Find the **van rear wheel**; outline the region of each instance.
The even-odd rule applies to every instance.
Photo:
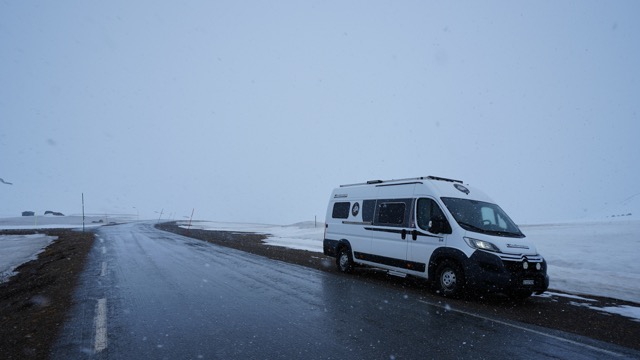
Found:
[[[437,278],[437,288],[442,296],[447,297],[456,298],[461,296],[464,290],[465,279],[463,270],[458,264],[450,260],[444,260],[437,268],[436,272]]]
[[[340,272],[346,273],[350,273],[353,269],[353,262],[351,256],[350,250],[346,247],[342,247],[339,252],[338,256],[336,260],[337,267]]]

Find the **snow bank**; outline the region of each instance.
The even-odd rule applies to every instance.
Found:
[[[324,222],[302,222],[287,226],[256,224],[230,223],[202,221],[192,223],[191,228],[195,229],[240,232],[246,232],[257,233],[267,235],[265,242],[270,245],[315,252],[323,252]],[[187,221],[178,223],[184,228],[188,228]]]
[[[0,253],[0,283],[9,279],[14,273],[14,269],[26,262],[36,259],[38,254],[53,241],[58,238],[55,236],[49,236],[41,234],[32,234],[30,235],[0,235],[0,249],[3,249]]]

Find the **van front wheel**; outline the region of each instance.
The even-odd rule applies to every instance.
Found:
[[[436,271],[437,277],[437,286],[438,290],[442,296],[454,298],[459,297],[462,295],[464,289],[465,279],[463,271],[458,264],[450,260],[445,260],[438,266]]]
[[[339,252],[336,262],[339,271],[345,273],[349,273],[352,271],[353,267],[353,263],[349,249],[345,247],[342,247]]]

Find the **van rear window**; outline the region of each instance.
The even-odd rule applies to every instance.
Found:
[[[350,206],[350,202],[338,202],[334,203],[332,214],[332,218],[345,219],[349,218]]]

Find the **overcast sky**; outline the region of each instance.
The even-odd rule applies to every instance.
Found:
[[[145,218],[190,216],[200,219],[285,224],[323,218],[331,189],[337,185],[371,180],[434,175],[459,179],[490,194],[518,224],[557,221],[593,216],[640,193],[640,26],[638,1],[518,1],[484,2],[381,1],[186,1],[5,1],[0,1],[0,177],[14,185],[0,184],[0,216],[15,216],[24,210],[81,213],[81,193],[89,213],[138,213]]]

